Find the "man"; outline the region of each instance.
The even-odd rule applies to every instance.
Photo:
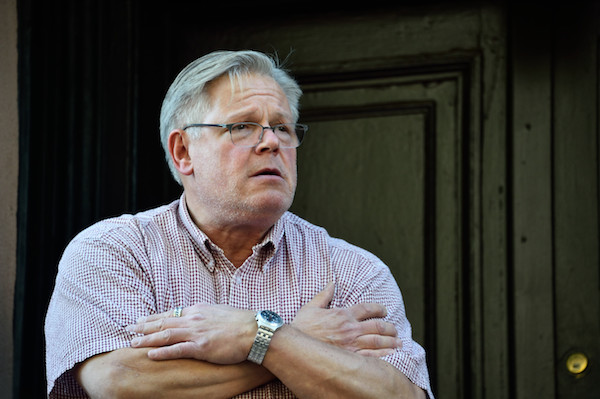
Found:
[[[48,390],[51,397],[239,397],[416,398],[432,397],[423,349],[412,340],[400,292],[387,267],[372,254],[328,235],[325,231],[289,213],[296,186],[296,150],[308,127],[297,124],[300,88],[271,58],[256,52],[214,52],[190,64],[175,79],[164,100],[161,115],[161,137],[173,175],[185,189],[179,201],[154,210],[103,221],[85,230],[70,243],[62,257],[46,323]]]

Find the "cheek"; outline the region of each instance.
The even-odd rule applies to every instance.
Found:
[[[295,163],[292,166],[292,180],[294,187],[295,188],[297,184],[297,167]]]
[[[216,172],[223,169],[223,155],[219,150],[213,146],[205,145],[198,145],[190,151],[194,168],[194,172],[198,175],[211,176]]]
[[[297,180],[297,168],[296,155],[295,150],[288,158],[287,162],[287,166],[294,183],[295,184]]]

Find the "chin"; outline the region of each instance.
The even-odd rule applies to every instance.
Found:
[[[292,203],[293,197],[286,197],[271,195],[261,199],[252,205],[257,214],[268,215],[272,215],[278,219],[284,213],[289,209]]]

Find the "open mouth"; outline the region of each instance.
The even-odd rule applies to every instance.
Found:
[[[281,177],[281,173],[276,169],[262,169],[253,176],[277,176]]]

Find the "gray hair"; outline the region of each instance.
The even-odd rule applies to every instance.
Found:
[[[198,117],[210,109],[210,99],[206,91],[207,84],[228,73],[232,82],[239,79],[243,74],[256,73],[271,77],[278,83],[288,99],[294,121],[298,121],[299,113],[299,100],[302,92],[298,84],[287,72],[277,58],[253,51],[217,51],[206,55],[192,62],[183,69],[172,83],[163,101],[160,117],[160,135],[167,162],[173,176],[180,185],[181,180],[170,156],[168,145],[168,138],[171,131],[178,128],[183,128],[182,124],[196,122],[188,118]]]

